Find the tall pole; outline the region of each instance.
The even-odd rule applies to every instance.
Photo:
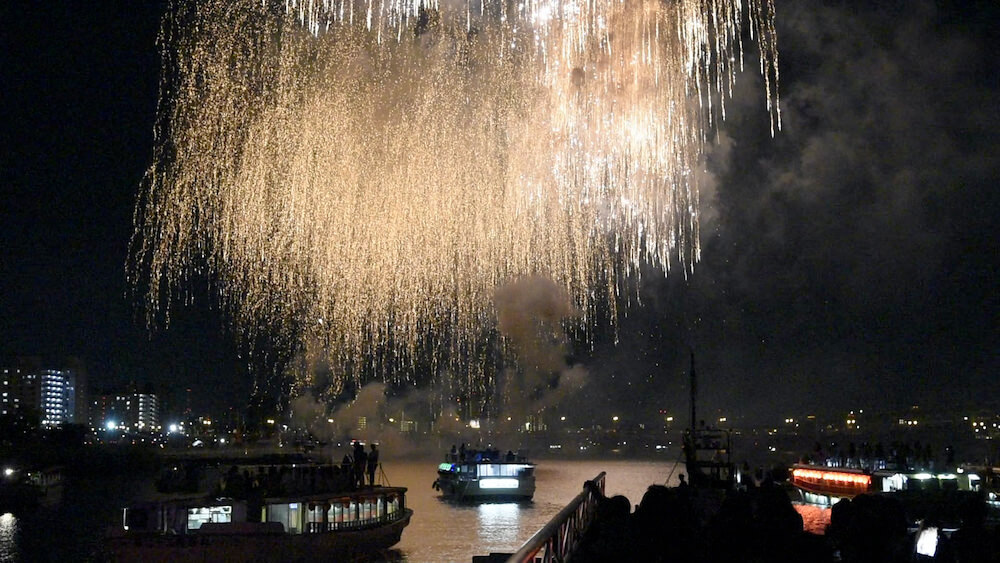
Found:
[[[696,407],[697,386],[696,377],[695,364],[693,348],[690,348],[690,400],[691,418],[690,427],[693,434],[697,428]]]

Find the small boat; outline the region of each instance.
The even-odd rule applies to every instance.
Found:
[[[349,490],[331,466],[299,464],[291,468],[258,468],[255,479],[253,471],[242,468],[230,469],[228,487],[214,489],[210,495],[168,493],[132,503],[122,511],[122,523],[108,532],[105,543],[106,554],[111,561],[304,561],[326,560],[347,561],[368,557],[397,544],[412,515],[405,501],[406,487],[379,486]],[[248,474],[253,479],[232,479]]]
[[[15,513],[27,513],[41,506],[50,506],[59,502],[62,494],[62,467],[51,467],[43,469],[25,470],[12,466],[5,466],[0,481],[0,514],[8,512]]]
[[[691,486],[703,489],[731,490],[736,487],[738,476],[735,465],[732,461],[732,437],[731,430],[705,427],[686,429],[683,438],[683,452]]]
[[[691,425],[684,433],[682,449],[686,468],[689,475],[689,484],[696,488],[710,490],[730,490],[735,488],[739,480],[739,476],[732,458],[732,430],[706,426],[704,420],[696,426],[696,410],[697,382],[693,349],[690,355],[689,389],[690,393]]]
[[[501,455],[495,451],[493,455],[483,452],[464,456],[462,459],[450,453],[438,467],[438,477],[432,485],[446,498],[458,500],[531,500],[535,491],[535,464],[521,456],[510,453]]]

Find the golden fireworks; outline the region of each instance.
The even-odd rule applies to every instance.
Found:
[[[563,287],[578,307],[584,326],[599,301],[614,304],[622,284],[643,262],[689,270],[699,257],[697,165],[713,120],[721,115],[742,58],[744,25],[758,43],[773,125],[779,126],[773,0],[289,0],[276,4],[267,0],[180,1],[166,16],[161,37],[164,65],[155,156],[137,209],[135,258],[137,283],[147,284],[152,316],[194,276],[210,272],[240,325],[250,331],[280,321],[296,342],[316,342],[341,362],[390,348],[400,357],[411,357],[429,340],[454,362],[474,363],[467,353],[496,321],[491,300],[498,285],[526,276],[543,276]]]

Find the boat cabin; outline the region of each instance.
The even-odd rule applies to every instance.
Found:
[[[227,530],[247,532],[251,526],[255,533],[274,531],[278,533],[298,534],[357,529],[384,524],[400,518],[405,514],[405,489],[397,487],[380,487],[375,489],[330,495],[313,495],[262,499],[258,501],[203,497],[183,498],[133,504],[123,510],[123,530],[134,533],[161,533],[179,535],[198,533],[216,533]]]

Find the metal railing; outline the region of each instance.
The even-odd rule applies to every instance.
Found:
[[[537,561],[544,563],[563,563],[581,541],[595,514],[598,500],[596,493],[588,487],[584,487],[583,491],[537,532],[514,554],[508,559],[506,563],[533,563]],[[593,481],[603,497],[605,488],[605,472],[601,472]]]
[[[386,513],[381,516],[336,522],[306,522],[306,533],[319,533],[343,530],[353,530],[367,528],[390,523],[401,519],[406,515],[405,510],[397,510],[390,513]]]

